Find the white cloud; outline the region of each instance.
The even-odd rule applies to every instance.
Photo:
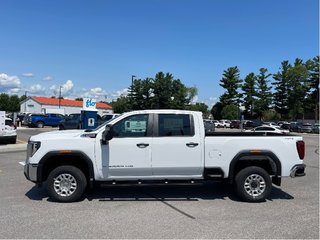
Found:
[[[56,95],[58,95],[60,92],[60,86],[61,88],[61,93],[62,97],[69,96],[72,92],[74,85],[72,81],[73,80],[67,80],[65,84],[58,86],[56,85],[52,85],[49,89]]]
[[[124,88],[124,89],[116,91],[111,93],[110,96],[114,99],[116,99],[123,95],[123,96],[127,96],[129,94],[129,90],[128,88]]]
[[[21,82],[20,79],[16,76],[10,76],[4,73],[0,73],[0,89],[9,88],[16,88],[20,87]]]
[[[22,76],[27,77],[34,77],[34,74],[29,72],[30,73],[23,73]]]
[[[7,92],[7,94],[12,95],[16,95],[22,90],[19,88],[11,88],[13,89],[9,89]]]
[[[83,93],[82,92],[81,97],[86,98],[95,98],[97,100],[106,100],[107,95],[108,96],[107,92],[100,87],[95,87],[97,88],[91,88],[90,90],[84,89],[82,89]]]
[[[47,76],[42,79],[45,81],[49,81],[53,80],[53,77],[48,75],[49,76]]]
[[[44,94],[46,90],[47,89],[39,84],[34,84],[36,85],[32,85],[29,89],[29,92],[33,94]]]

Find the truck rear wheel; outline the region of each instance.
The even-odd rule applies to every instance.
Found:
[[[82,171],[78,168],[70,165],[65,165],[56,168],[49,174],[47,187],[48,193],[51,198],[56,201],[63,202],[73,202],[79,200],[82,196],[86,188],[87,184],[87,180],[85,176]]]
[[[262,168],[254,166],[252,166],[243,169],[236,174],[235,181],[235,189],[239,197],[243,200],[249,202],[260,202],[265,200],[271,192],[272,186],[272,182],[270,177],[268,173]]]

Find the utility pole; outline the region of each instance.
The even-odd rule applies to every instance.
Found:
[[[61,90],[62,86],[60,86],[59,89],[59,107],[60,109],[61,101]]]
[[[130,90],[131,99],[133,99],[133,88],[134,78],[137,76],[133,75],[131,77],[131,92]],[[134,110],[132,105],[131,103],[130,109],[133,110]]]
[[[133,88],[133,86],[134,78],[137,76],[133,75],[131,77],[131,92]]]
[[[27,92],[29,91],[25,91],[25,111],[23,112],[27,112]]]

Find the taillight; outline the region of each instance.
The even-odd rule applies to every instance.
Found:
[[[300,159],[303,160],[305,155],[305,145],[304,141],[297,141],[296,144],[297,149],[298,153]]]

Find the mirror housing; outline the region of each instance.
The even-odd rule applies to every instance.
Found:
[[[112,126],[110,125],[106,125],[105,130],[102,134],[102,142],[103,144],[107,144],[109,140],[110,141],[113,137],[113,133]]]

